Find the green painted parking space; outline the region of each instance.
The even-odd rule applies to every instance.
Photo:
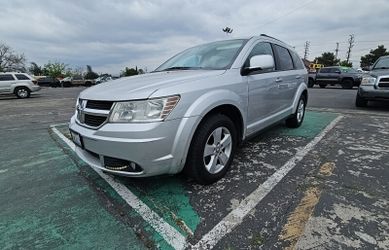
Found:
[[[1,146],[0,189],[1,189],[0,220],[1,249],[40,247],[55,248],[59,247],[80,249],[89,248],[123,248],[139,249],[148,248],[173,249],[157,231],[124,201],[122,197],[103,179],[94,171],[77,157],[73,151],[56,135],[50,130],[23,130],[2,136],[4,142]],[[202,217],[191,199],[193,190],[188,190],[188,182],[186,178],[179,176],[164,176],[141,179],[114,177],[115,181],[123,184],[145,204],[182,235],[187,238],[193,237],[200,225]],[[333,114],[318,112],[307,112],[303,126],[297,129],[289,129],[279,126],[265,133],[269,136],[279,136],[313,138],[337,116]],[[61,125],[56,127],[64,136],[69,137],[67,126]]]
[[[0,249],[24,249],[41,248],[52,249],[56,248],[75,249],[112,249],[116,248],[143,249],[144,244],[137,236],[134,230],[105,208],[103,200],[96,191],[80,173],[79,169],[69,157],[52,139],[47,130],[29,130],[28,129],[0,135],[2,139],[0,161]]]
[[[186,179],[179,176],[161,176],[144,179],[138,179],[115,177],[115,180],[123,184],[134,194],[169,224],[186,237],[192,236],[200,222],[200,216],[192,205],[190,200],[191,194],[186,188]],[[307,112],[304,124],[299,129],[288,129],[283,126],[279,126],[274,129],[269,131],[267,134],[281,136],[312,138],[321,132],[337,115],[331,113],[313,112]],[[168,249],[169,245],[164,242],[160,235],[152,230],[145,230],[153,233],[150,234],[153,241],[155,241],[160,248]],[[103,181],[97,176],[93,182],[103,189],[107,188]],[[69,137],[68,131],[66,126],[59,126],[58,128],[65,136]],[[118,196],[111,192],[110,196],[117,202],[120,202]],[[88,169],[88,167],[78,159],[79,166],[84,169]],[[77,157],[71,152],[68,153],[73,154],[77,162]],[[94,171],[87,171],[92,175]],[[131,216],[135,216],[133,212]]]

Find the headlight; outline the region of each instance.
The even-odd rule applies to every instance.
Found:
[[[179,96],[171,96],[169,97],[157,98],[139,101],[116,102],[110,116],[109,121],[115,123],[141,122],[148,122],[163,121],[170,113],[174,108],[178,102],[180,98]]]
[[[372,77],[363,77],[361,83],[361,85],[366,86],[373,86],[375,84],[376,78]]]

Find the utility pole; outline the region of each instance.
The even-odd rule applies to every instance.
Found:
[[[354,34],[351,34],[349,39],[348,40],[348,49],[346,59],[347,63],[349,63],[349,61],[351,54],[351,50],[354,46],[355,41],[355,37]]]
[[[309,54],[310,42],[308,41],[305,42],[304,51],[304,58],[306,61]]]
[[[339,42],[336,43],[335,55],[335,59],[338,59],[339,46]]]

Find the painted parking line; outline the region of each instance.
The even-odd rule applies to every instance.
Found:
[[[173,227],[163,220],[158,214],[153,211],[144,203],[127,188],[127,187],[120,183],[115,181],[113,178],[105,174],[100,170],[92,168],[125,200],[127,204],[131,206],[134,210],[160,234],[169,245],[176,249],[184,249],[186,246],[186,241],[185,237],[181,234]],[[58,136],[74,151],[76,147],[74,143],[62,134],[56,127],[52,126],[51,128],[54,133]]]
[[[212,248],[225,236],[231,232],[237,226],[242,223],[243,219],[256,207],[263,198],[269,194],[272,190],[304,157],[308,153],[313,149],[316,145],[344,116],[338,116],[304,147],[291,158],[277,171],[272,175],[261,185],[243,200],[238,207],[225,216],[218,224],[206,234],[194,246],[186,242],[186,238],[178,230],[174,228],[142,201],[122,183],[117,182],[110,176],[97,169],[94,169],[132,208],[164,238],[165,241],[175,249],[182,249],[186,247],[194,249],[208,249]],[[74,151],[75,147],[74,143],[61,133],[55,126],[51,126],[52,131],[58,136]]]
[[[297,164],[300,161],[317,145],[331,129],[335,127],[338,122],[344,117],[342,116],[338,116],[318,135],[303,148],[299,151],[278,170],[272,175],[261,185],[242,201],[237,208],[232,211],[210,231],[205,235],[202,238],[192,249],[211,249],[225,236],[231,232],[235,227],[242,223],[243,220],[259,203]]]

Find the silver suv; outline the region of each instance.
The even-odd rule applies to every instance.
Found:
[[[30,97],[30,93],[33,92],[39,91],[41,88],[37,85],[37,81],[27,74],[23,73],[13,72],[9,72],[5,73],[0,73],[0,94],[14,94],[19,98],[26,98]]]
[[[113,174],[136,177],[178,173],[183,171],[202,184],[209,184],[223,177],[231,165],[236,147],[244,140],[271,125],[284,120],[289,127],[299,127],[303,121],[308,96],[307,89],[307,72],[300,58],[291,47],[280,41],[265,35],[250,38],[220,41],[194,47],[186,50],[169,59],[153,72],[148,74],[124,78],[98,85],[83,91],[78,98],[76,114],[71,118],[69,126],[78,156],[91,166]]]

